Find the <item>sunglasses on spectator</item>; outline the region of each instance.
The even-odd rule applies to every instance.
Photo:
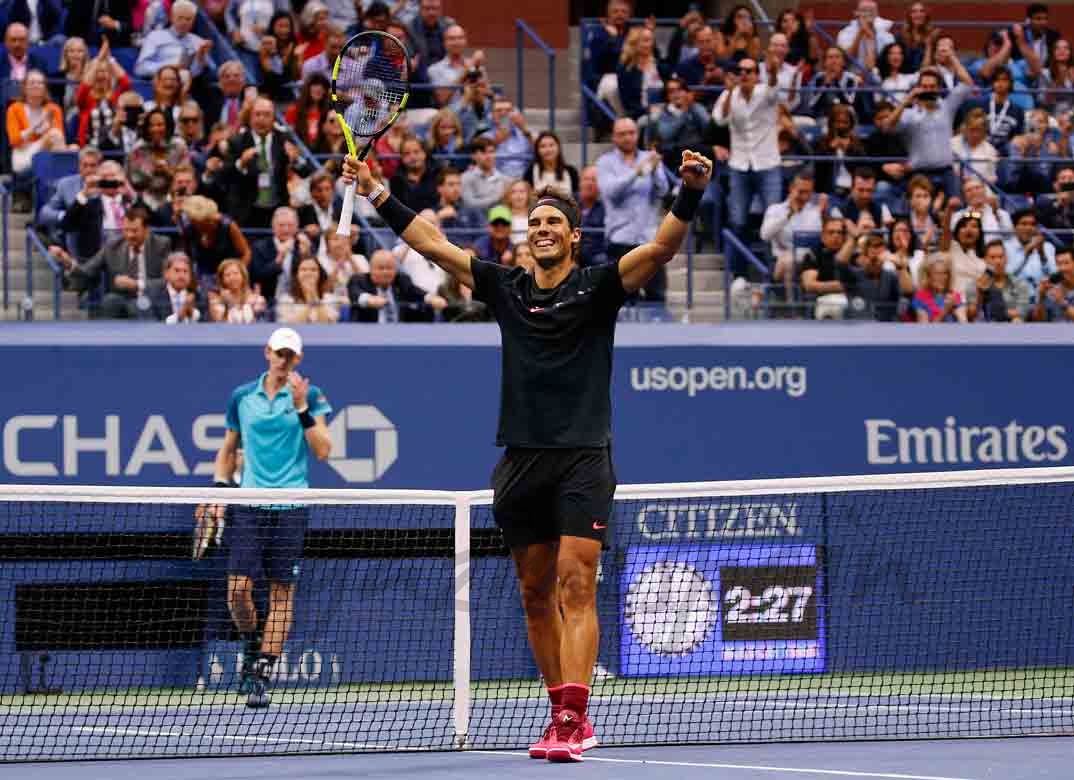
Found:
[[[739,68],[739,73],[743,75],[748,74],[753,74],[757,73],[757,68]]]
[[[201,116],[180,116],[179,121],[182,123],[188,123],[201,121]]]

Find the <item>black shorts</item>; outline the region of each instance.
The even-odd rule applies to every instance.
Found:
[[[298,576],[309,514],[308,507],[288,509],[272,509],[261,507],[235,506],[230,525],[225,528],[225,541],[229,549],[228,575],[260,579],[262,572],[267,581],[288,584],[293,583]]]
[[[494,469],[492,476],[494,518],[510,548],[555,541],[564,536],[576,536],[605,542],[612,515],[616,480],[609,448],[540,449],[534,448],[508,448]]]

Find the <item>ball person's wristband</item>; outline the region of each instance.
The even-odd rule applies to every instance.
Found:
[[[314,427],[316,421],[310,412],[308,406],[306,408],[298,412],[298,418],[303,429],[308,429]]]

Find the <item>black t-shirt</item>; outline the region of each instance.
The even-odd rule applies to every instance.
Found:
[[[626,299],[617,263],[572,270],[566,279],[554,289],[544,290],[537,287],[533,276],[520,267],[510,268],[472,258],[471,267],[475,282],[474,299],[485,303],[500,326],[502,341],[502,379],[497,444],[503,446],[546,448],[602,447],[610,443],[611,412],[610,393],[614,333],[618,310]]]
[[[807,270],[817,271],[817,282],[823,282],[838,281],[835,257],[836,253],[824,247],[820,247],[805,254],[800,269],[799,274]]]

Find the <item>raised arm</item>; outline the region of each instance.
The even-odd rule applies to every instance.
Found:
[[[474,288],[470,253],[449,242],[436,226],[418,216],[385,189],[373,202],[380,215],[404,242],[424,257],[438,265],[470,289]],[[357,181],[357,192],[359,196],[367,196],[378,186],[378,182],[373,178],[367,165],[349,154],[344,161],[343,178],[346,183]]]
[[[675,256],[687,234],[695,212],[712,174],[713,166],[709,159],[695,152],[687,150],[682,152],[682,163],[678,171],[684,183],[671,210],[661,223],[653,240],[630,251],[619,262],[619,273],[624,289],[630,293],[640,289],[667,263]]]

